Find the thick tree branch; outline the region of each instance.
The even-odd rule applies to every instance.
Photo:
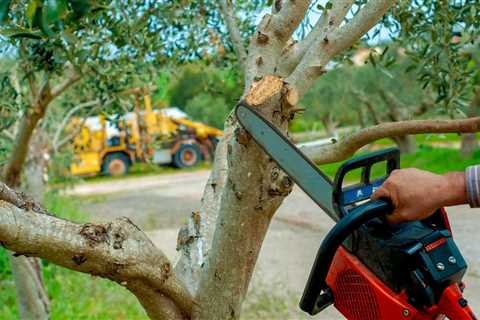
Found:
[[[376,24],[386,12],[397,0],[369,0],[349,22],[344,25],[334,29],[333,31],[316,38],[298,65],[286,81],[294,86],[299,88],[299,93],[301,97],[311,86],[317,78],[325,72],[325,66],[332,58],[352,45],[362,36]]]
[[[302,59],[313,43],[325,36],[330,31],[338,27],[342,22],[353,4],[354,0],[338,0],[332,2],[333,6],[330,10],[326,10],[318,20],[313,28],[307,36],[301,41],[297,43],[293,43],[285,47],[282,53],[282,58],[278,67],[278,74],[284,77],[288,76]]]
[[[173,274],[171,264],[163,253],[158,249],[154,245],[142,231],[127,218],[121,218],[107,224],[78,224],[51,216],[26,209],[22,209],[4,201],[0,201],[0,241],[1,245],[19,255],[38,257],[48,260],[56,264],[72,270],[106,278],[114,281],[125,287],[135,294],[150,315],[155,319],[166,319],[168,315],[182,315],[172,319],[182,319],[190,316],[194,301],[190,295],[178,282]],[[159,297],[158,305],[165,305],[166,299],[171,300],[170,307],[162,312],[153,301],[154,297]],[[18,203],[19,199],[7,189],[3,193],[14,199],[12,203]]]
[[[237,56],[242,70],[244,70],[245,66],[245,62],[247,58],[246,48],[243,42],[242,38],[234,12],[233,7],[232,0],[219,0],[220,11],[227,27],[233,47]]]
[[[391,122],[381,124],[363,129],[357,132],[339,139],[337,143],[326,146],[308,149],[301,149],[305,154],[317,164],[324,164],[344,160],[350,157],[360,148],[379,139],[410,134],[435,133],[474,133],[480,131],[480,117],[472,118],[458,120],[418,120]]]
[[[21,209],[27,210],[31,210],[41,214],[45,214],[49,215],[50,213],[39,204],[25,194],[12,189],[5,184],[0,181],[0,200],[8,202],[12,204]]]
[[[283,49],[288,41],[303,19],[305,14],[309,8],[310,0],[275,0],[272,9],[272,13],[264,16],[258,26],[255,34],[250,41],[248,56],[245,69],[245,88],[248,88],[255,78],[264,76],[268,74],[275,74],[277,63]]]

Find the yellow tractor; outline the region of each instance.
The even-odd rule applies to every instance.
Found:
[[[101,115],[84,119],[72,119],[71,128],[81,126],[80,133],[73,139],[74,158],[70,168],[71,173],[76,176],[89,176],[101,174],[114,176],[126,174],[132,164],[138,161],[149,162],[160,165],[165,164],[172,164],[179,168],[186,168],[195,166],[202,160],[212,160],[217,141],[224,134],[221,130],[181,117],[175,117],[166,113],[164,109],[153,109],[150,97],[147,91],[143,89],[143,100],[144,110],[140,106],[140,91],[135,89],[136,99],[135,111],[126,114],[113,121],[108,121]]]

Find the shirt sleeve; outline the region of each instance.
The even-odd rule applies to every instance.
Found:
[[[480,207],[480,165],[468,166],[465,171],[466,183],[467,198],[471,208],[475,208]]]

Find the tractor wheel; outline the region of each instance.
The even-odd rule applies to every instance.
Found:
[[[173,157],[173,165],[178,168],[186,168],[193,167],[197,165],[201,159],[201,154],[200,150],[198,146],[194,144],[182,144],[175,153]]]
[[[123,153],[118,152],[112,153],[107,155],[104,159],[102,166],[102,170],[103,174],[111,176],[119,176],[127,174],[129,169],[130,163],[130,159]]]

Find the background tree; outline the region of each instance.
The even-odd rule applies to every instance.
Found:
[[[291,190],[293,183],[255,143],[239,125],[232,114],[225,121],[225,136],[217,148],[214,166],[205,189],[201,211],[193,214],[187,225],[180,233],[179,246],[183,253],[181,261],[173,269],[169,261],[131,221],[123,219],[103,224],[77,224],[54,217],[37,205],[25,199],[6,186],[2,186],[1,198],[9,202],[0,208],[0,239],[7,248],[13,251],[41,257],[72,270],[93,274],[110,279],[124,286],[137,296],[152,319],[238,319],[262,242],[274,213]],[[392,0],[373,0],[357,2],[353,0],[338,0],[325,7],[321,16],[307,35],[296,42],[292,38],[311,8],[311,1],[278,0],[273,2],[271,11],[262,18],[250,40],[248,52],[244,46],[244,41],[230,41],[240,58],[244,79],[243,101],[261,113],[283,132],[287,131],[289,122],[298,111],[298,102],[326,70],[327,64],[355,43],[375,25],[396,2]],[[359,130],[350,135],[341,137],[337,143],[321,148],[320,152],[311,153],[319,163],[339,161],[348,157],[365,144],[381,138],[408,134],[432,132],[476,132],[480,126],[479,117],[463,120],[423,120],[386,123]],[[227,25],[231,39],[239,39],[232,1],[225,1],[220,7],[225,20],[233,18]]]
[[[393,15],[395,23],[389,24],[393,37],[399,45],[406,49],[406,53],[411,59],[410,71],[414,71],[418,76],[418,80],[423,88],[431,88],[436,94],[436,103],[444,108],[437,108],[437,112],[454,117],[459,113],[470,117],[478,115],[478,90],[480,82],[479,61],[479,39],[480,13],[477,0],[467,0],[465,1],[424,1],[420,2],[400,1],[393,11]],[[476,148],[476,139],[474,134],[464,134],[462,141],[462,151],[468,155]]]
[[[11,187],[18,187],[21,182],[21,173],[27,158],[31,139],[38,124],[45,115],[50,104],[78,82],[86,92],[96,92],[98,99],[104,99],[117,88],[127,84],[135,70],[135,64],[129,62],[136,59],[156,61],[161,59],[162,53],[158,46],[159,42],[151,41],[151,37],[155,36],[164,18],[159,15],[161,4],[141,1],[127,3],[120,1],[99,1],[95,2],[58,0],[52,1],[3,1],[0,11],[0,47],[5,56],[15,63],[9,71],[4,73],[1,81],[3,97],[7,99],[1,110],[9,116],[22,118],[18,124],[12,123],[13,129],[7,124],[4,129],[13,136],[3,167],[2,180]],[[48,301],[42,287],[38,261],[15,255],[12,259],[12,267],[17,286],[19,310],[22,318],[48,319]],[[43,150],[38,146],[43,145],[40,138],[44,134],[38,130],[35,150]],[[39,164],[34,155],[30,163]],[[42,191],[29,190],[36,195]]]

